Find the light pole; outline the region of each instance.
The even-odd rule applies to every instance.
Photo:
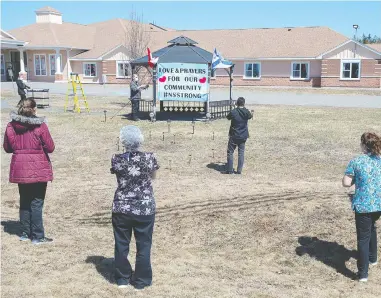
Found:
[[[359,27],[359,25],[355,24],[354,23],[353,27],[355,30],[355,47],[354,54],[354,58],[356,58],[357,42],[357,30]]]

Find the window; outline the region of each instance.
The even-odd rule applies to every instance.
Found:
[[[254,78],[259,79],[261,76],[261,67],[260,63],[245,63],[245,69],[244,78]]]
[[[54,54],[50,54],[49,57],[50,73],[51,76],[54,76],[56,72],[56,55]],[[60,66],[61,66],[60,68],[62,73],[62,54],[60,54]]]
[[[5,63],[4,56],[5,55],[1,54],[1,75],[5,75]]]
[[[84,77],[96,77],[97,74],[96,69],[96,63],[85,63],[83,64],[84,72]]]
[[[352,80],[350,79],[356,80],[360,79],[360,60],[347,60],[341,62],[341,79],[348,80]]]
[[[46,66],[46,58],[45,54],[39,55],[40,54],[35,54],[34,57],[34,61],[35,75],[38,76],[45,76],[47,75]]]
[[[292,68],[291,79],[309,79],[309,64],[308,62],[306,63],[293,62],[292,64]]]
[[[131,70],[130,65],[128,62],[122,61],[117,61],[116,64],[117,70],[116,77],[119,78],[126,78],[131,76]]]

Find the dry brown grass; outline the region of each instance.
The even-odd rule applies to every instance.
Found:
[[[20,243],[15,235],[18,216],[18,198],[17,185],[7,183],[10,155],[3,153],[1,160],[2,225],[8,229],[2,229],[2,293],[4,297],[106,297],[110,296],[155,297],[359,297],[379,297],[381,280],[380,268],[371,268],[369,284],[359,284],[348,277],[357,268],[353,252],[356,245],[354,219],[346,193],[341,187],[340,182],[347,161],[359,151],[359,136],[366,130],[381,132],[381,111],[376,109],[315,108],[270,106],[255,106],[255,119],[250,122],[251,137],[247,144],[245,168],[242,176],[221,175],[216,169],[225,162],[228,122],[222,119],[211,123],[197,123],[195,136],[190,123],[172,122],[170,135],[162,142],[162,132],[167,132],[167,123],[138,122],[146,137],[145,150],[156,151],[161,167],[155,185],[158,210],[152,255],[154,278],[154,286],[137,293],[131,288],[119,290],[112,281],[113,236],[110,220],[111,204],[115,187],[115,177],[109,173],[110,156],[115,152],[119,128],[130,122],[119,117],[102,122],[104,108],[111,114],[117,111],[122,100],[99,98],[90,102],[91,114],[75,115],[71,113],[62,114],[63,98],[54,98],[51,109],[39,112],[48,117],[50,129],[56,143],[56,150],[52,156],[55,180],[49,185],[44,212],[47,235],[56,239],[53,245],[35,247],[28,243]],[[3,109],[2,116],[4,132],[8,111]],[[311,244],[301,237],[317,237]],[[131,260],[135,253],[135,246],[131,245]],[[174,134],[177,142],[172,144]]]

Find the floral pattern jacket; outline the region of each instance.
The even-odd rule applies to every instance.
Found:
[[[353,176],[355,180],[355,194],[352,203],[352,209],[358,213],[368,213],[381,211],[381,157],[379,156],[365,154],[352,159],[349,163],[344,175]]]
[[[112,211],[114,213],[119,213],[139,215],[154,215],[156,206],[154,196],[152,184],[152,173],[160,168],[155,157],[154,153],[138,152],[128,152],[121,154],[113,155],[111,162],[111,173],[116,174],[117,181],[118,185],[115,194],[113,202]]]

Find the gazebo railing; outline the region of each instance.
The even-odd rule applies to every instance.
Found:
[[[220,101],[212,101],[209,103],[209,107],[211,118],[214,119],[225,118],[231,110],[232,109],[234,108],[235,101],[230,102],[230,100],[222,100]],[[231,106],[232,104],[232,108]]]
[[[181,101],[160,101],[160,112],[170,112],[187,113],[185,112],[194,113],[205,113],[206,111],[206,104],[205,102]]]

